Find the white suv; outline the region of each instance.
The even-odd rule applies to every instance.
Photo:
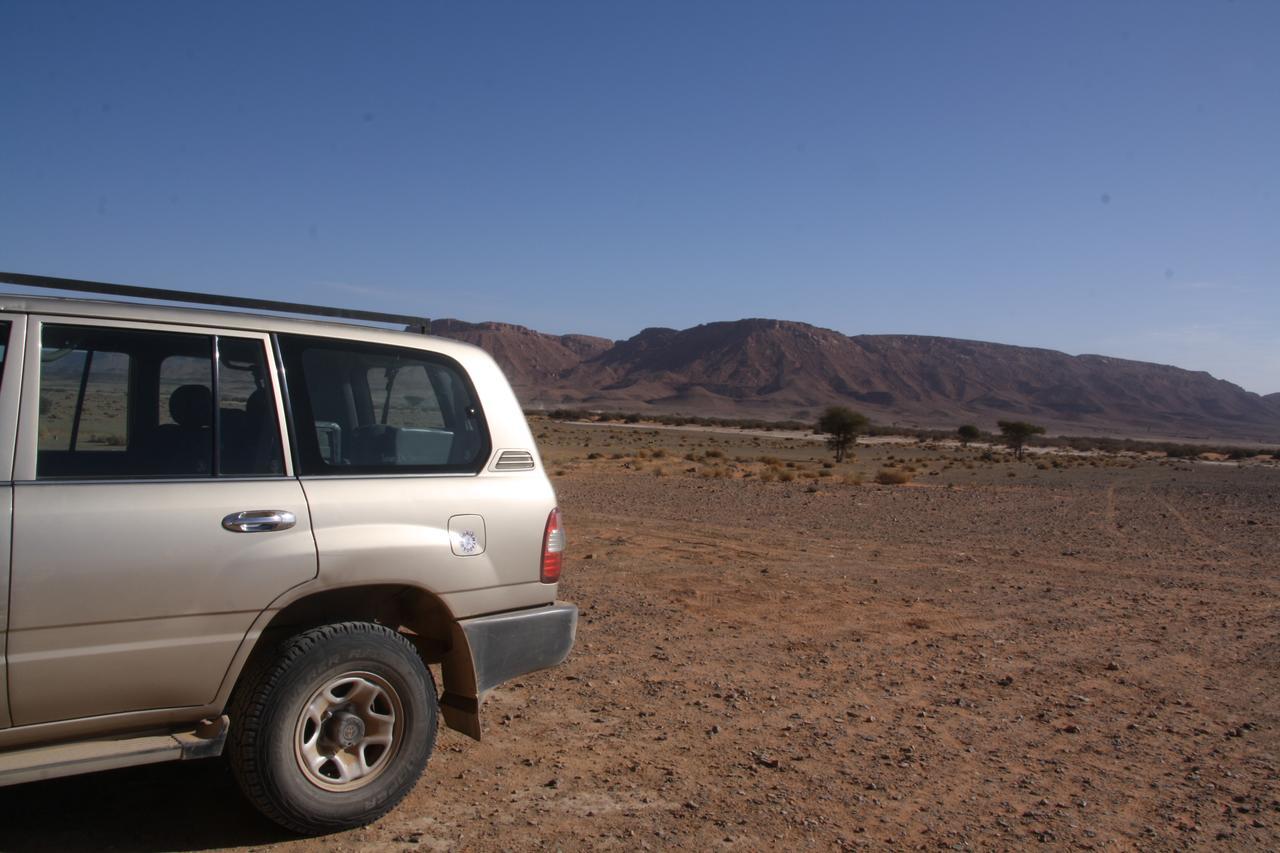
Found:
[[[324,832],[369,822],[393,807],[412,788],[432,752],[439,708],[447,726],[480,738],[479,706],[486,691],[507,679],[563,661],[574,641],[577,609],[555,601],[565,539],[555,498],[520,407],[496,363],[479,349],[457,342],[365,326],[124,302],[0,295],[0,511],[11,520],[0,531],[0,661],[0,785],[101,769],[226,752],[248,798],[269,817],[300,833]],[[0,282],[201,302],[198,295],[0,273]],[[399,321],[406,318],[203,296],[203,301]],[[438,696],[430,664],[439,664],[443,692]]]

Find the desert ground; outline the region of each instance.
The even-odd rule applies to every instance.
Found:
[[[0,790],[1,849],[525,850],[530,849],[1020,849],[1034,844],[1081,849],[1280,848],[1280,469],[1275,460],[1189,462],[1148,455],[1038,453],[1019,463],[1002,449],[909,443],[860,445],[851,461],[835,466],[822,444],[799,437],[534,423],[566,517],[571,546],[560,594],[582,608],[577,646],[566,665],[509,683],[488,697],[483,744],[444,730],[425,778],[399,808],[371,827],[321,839],[294,839],[249,809],[219,761],[148,767]]]

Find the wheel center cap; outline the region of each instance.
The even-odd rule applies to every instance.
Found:
[[[365,733],[365,726],[361,718],[353,714],[343,712],[335,715],[331,718],[329,731],[331,739],[342,748],[347,748],[363,740]]]

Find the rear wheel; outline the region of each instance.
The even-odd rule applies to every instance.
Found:
[[[229,755],[234,773],[248,799],[267,816],[291,830],[307,834],[331,832],[371,822],[390,810],[410,791],[421,774],[433,748],[437,724],[437,699],[431,676],[407,638],[384,626],[350,621],[309,630],[288,640],[270,662],[260,667],[240,691],[231,711]]]

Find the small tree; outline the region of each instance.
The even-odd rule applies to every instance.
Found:
[[[1018,421],[1003,421],[998,421],[998,426],[1007,443],[1013,448],[1019,461],[1023,458],[1023,451],[1026,440],[1034,435],[1046,433],[1044,427],[1026,422]]]
[[[836,463],[843,462],[851,446],[856,443],[857,436],[869,427],[869,419],[864,415],[846,407],[834,406],[828,408],[819,419],[815,428],[816,433],[828,435],[827,444],[834,451]]]
[[[981,434],[979,429],[974,425],[967,424],[960,426],[957,430],[957,434],[963,446],[967,447],[969,443],[979,438]]]

